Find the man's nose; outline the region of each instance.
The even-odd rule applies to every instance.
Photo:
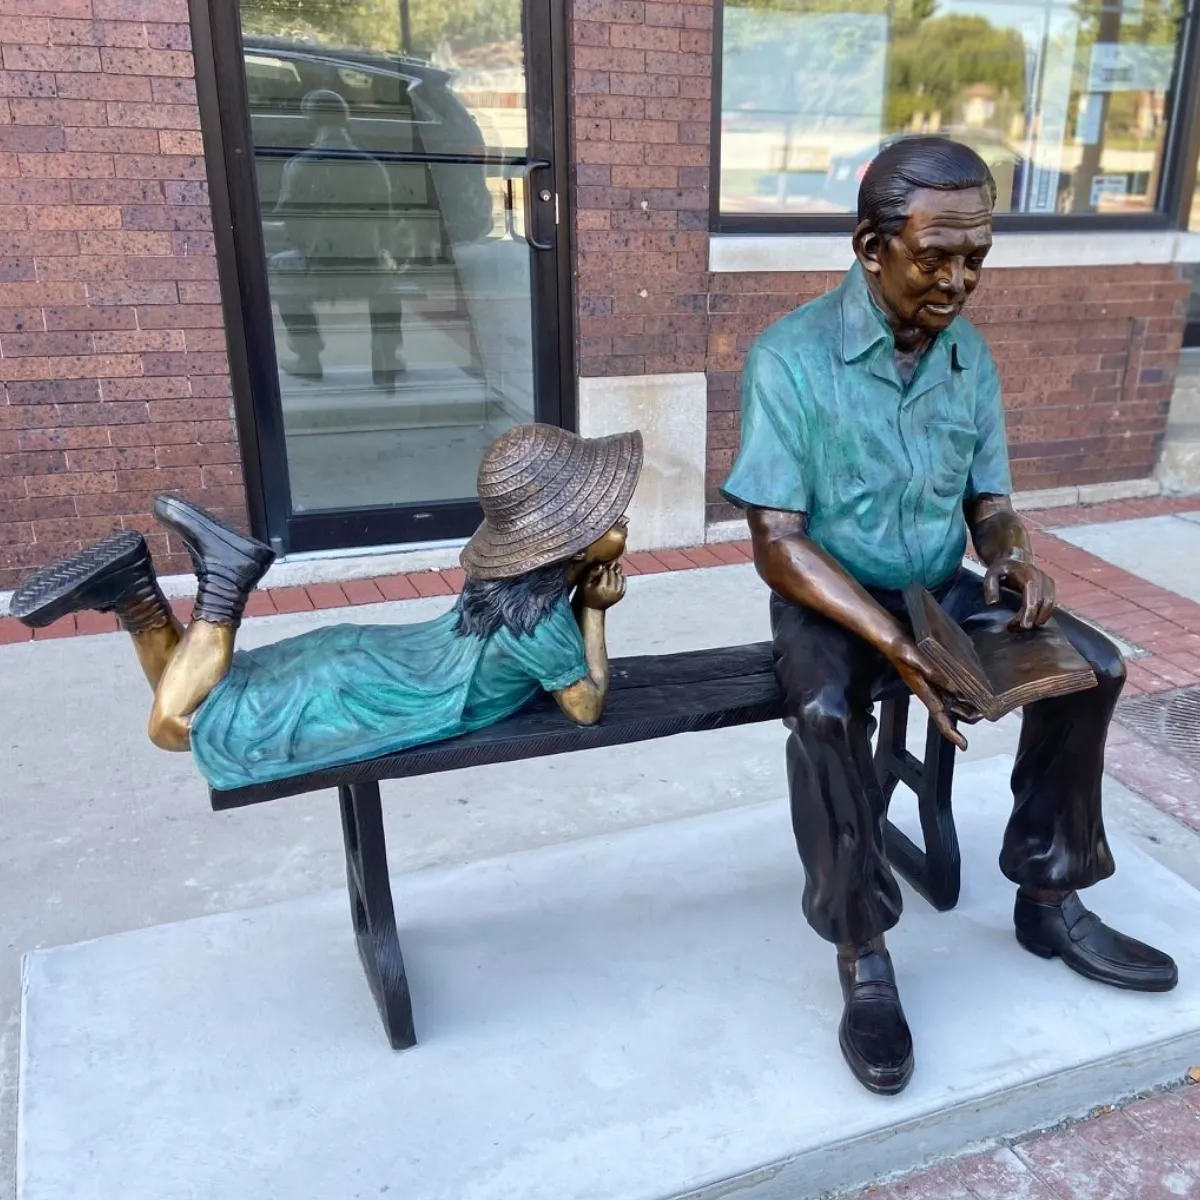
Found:
[[[948,266],[947,270],[939,282],[940,289],[951,295],[960,295],[964,290],[963,268],[961,263],[955,262]]]

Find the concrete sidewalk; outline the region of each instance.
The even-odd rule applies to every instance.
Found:
[[[123,634],[98,634],[0,644],[0,794],[6,815],[1,898],[4,937],[0,968],[0,1200],[13,1196],[13,1134],[17,1067],[19,958],[28,950],[341,889],[344,867],[336,810],[330,797],[311,797],[218,816],[209,810],[204,785],[187,757],[163,755],[144,739],[149,696]],[[702,735],[703,754],[682,754],[676,739],[647,744],[635,756],[599,751],[383,786],[391,862],[395,872],[474,860],[678,818],[784,798],[782,731],[769,725]],[[1200,617],[1200,596],[1174,577],[1158,585],[1153,567],[1139,560],[1135,577],[1109,543],[1069,512],[1037,516],[1039,548],[1057,576],[1079,581],[1064,588],[1064,602],[1136,647],[1134,691],[1150,695],[1200,681]],[[613,654],[665,652],[757,640],[767,636],[765,592],[748,563],[714,567],[695,553],[640,560],[648,572],[631,580],[629,598],[612,615]],[[1187,763],[1129,733],[1117,733],[1111,753],[1106,808],[1121,835],[1200,888],[1200,787]],[[426,619],[452,602],[447,594],[413,600],[364,604],[333,613],[316,609],[248,620],[240,641],[247,646],[273,641],[334,620],[396,622]],[[896,1196],[1193,1195],[1193,1191],[1141,1191],[1118,1182],[1106,1191],[1064,1191],[1051,1172],[1032,1181],[1050,1191],[986,1190],[983,1169],[954,1169],[954,1190],[896,1190]],[[1012,752],[1018,726],[1014,719],[970,730],[970,760]],[[1170,511],[1134,507],[1086,514],[1135,521],[1170,518],[1187,507],[1159,500]],[[1180,1097],[1156,1103],[1154,1120],[1179,1120],[1170,1137],[1187,1135],[1191,1110]],[[1116,1123],[1131,1145],[1146,1135],[1140,1108]],[[1019,1151],[1003,1168],[1031,1170],[1033,1150]],[[1148,545],[1140,528],[1124,544]],[[1185,1175],[1196,1162],[1178,1160]],[[1179,554],[1173,541],[1160,554]]]

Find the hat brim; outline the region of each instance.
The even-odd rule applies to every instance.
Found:
[[[489,580],[512,578],[571,557],[585,549],[613,527],[627,509],[637,485],[643,463],[644,451],[641,433],[637,430],[605,437],[579,440],[579,460],[571,462],[570,479],[547,480],[546,489],[519,528],[503,532],[484,521],[461,552],[460,562],[470,579]]]

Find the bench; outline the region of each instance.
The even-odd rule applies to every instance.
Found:
[[[468,735],[365,761],[276,782],[209,793],[213,809],[220,811],[333,788],[339,792],[352,919],[359,955],[393,1049],[405,1049],[416,1043],[407,979],[394,916],[379,788],[380,782],[493,763],[514,761],[783,718],[769,642],[743,646],[659,656],[616,659],[611,664],[611,688],[603,719],[597,726],[579,727],[566,720],[548,694],[501,723]],[[888,800],[901,781],[916,793],[925,849],[918,847],[889,821],[884,832],[892,866],[939,911],[954,908],[959,896],[960,856],[950,803],[955,750],[929,722],[923,762],[905,747],[910,694],[900,683],[876,698],[882,702],[875,766]]]

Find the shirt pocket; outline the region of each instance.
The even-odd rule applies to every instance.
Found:
[[[930,486],[935,494],[946,499],[957,499],[965,495],[978,435],[974,426],[959,418],[938,418],[929,421],[927,428],[930,460]]]

